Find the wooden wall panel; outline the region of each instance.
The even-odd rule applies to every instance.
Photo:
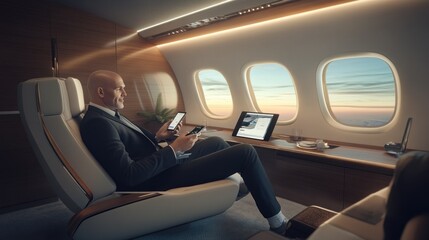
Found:
[[[34,1],[21,1],[5,0],[0,3],[0,27],[2,34],[0,41],[1,50],[0,59],[0,72],[2,73],[0,80],[2,87],[2,94],[0,94],[0,111],[17,110],[17,94],[16,87],[19,82],[32,78],[52,75],[50,57],[49,11],[47,6],[41,5]]]
[[[275,190],[281,194],[280,196],[290,200],[298,202],[305,205],[318,205],[336,211],[342,210],[343,206],[344,171],[344,169],[340,167],[319,163],[287,156],[283,154],[279,154],[269,167],[275,169],[270,176],[272,180]]]
[[[375,192],[389,185],[393,175],[386,175],[365,171],[345,168],[345,178],[344,201],[344,209],[362,199],[370,194]]]
[[[17,85],[21,82],[31,78],[53,75],[51,69],[49,7],[34,1],[21,1],[5,0],[0,3],[0,27],[2,34],[0,41],[1,50],[0,59],[0,69],[1,75],[0,80],[2,87],[0,98],[0,131],[2,135],[0,142],[0,186],[2,193],[0,200],[0,212],[13,209],[18,204],[26,205],[31,202],[37,202],[57,198],[47,182],[24,133],[19,114],[10,114],[10,111],[17,111]]]
[[[158,50],[139,37],[132,31],[105,20],[71,8],[52,4],[46,1],[16,0],[5,0],[0,3],[0,27],[3,34],[0,43],[2,50],[0,57],[0,63],[2,91],[0,95],[0,130],[2,137],[0,148],[1,155],[0,164],[0,188],[4,190],[0,202],[0,213],[22,206],[27,206],[56,198],[41,169],[27,140],[18,114],[9,113],[17,110],[17,84],[30,78],[54,76],[51,66],[51,38],[56,38],[58,47],[59,77],[74,77],[79,79],[82,83],[87,104],[88,102],[86,87],[87,78],[91,72],[101,69],[116,71],[122,75],[127,85],[131,89],[133,79],[141,79],[142,74],[159,71],[170,74],[179,90],[179,86],[169,64]],[[125,114],[133,120],[138,122],[143,120],[134,113],[141,110],[136,101],[136,94],[130,91]],[[179,93],[179,110],[184,110],[183,101]],[[133,34],[133,37],[123,42],[122,37]]]
[[[59,77],[75,77],[81,81],[84,89],[86,102],[88,102],[86,87],[86,81],[88,77],[93,71],[101,69],[113,71],[117,70],[115,42],[116,38],[116,25],[113,23],[74,9],[53,5],[51,7],[52,29],[52,37],[57,38],[58,49]]]
[[[52,200],[57,198],[46,178],[34,154],[28,141],[21,123],[19,115],[9,115],[5,116],[0,116],[0,131],[2,134],[2,144],[0,144],[1,161],[0,176],[0,186],[2,193],[0,200],[0,213],[6,211],[13,210],[17,204],[27,205],[33,202],[40,203],[48,200]]]
[[[351,148],[346,144],[337,141],[340,151],[331,152],[327,150],[323,153],[310,150],[292,148],[289,144],[281,145],[279,139],[275,137],[269,142],[243,138],[233,137],[231,130],[219,129],[221,131],[204,133],[202,137],[217,136],[222,138],[232,145],[241,143],[250,144],[255,147],[277,196],[291,200],[304,205],[317,205],[337,211],[341,210],[388,185],[393,175],[394,163],[385,163],[385,167],[373,165],[384,162],[385,154],[381,149],[375,151],[364,146],[353,145]]]
[[[353,204],[367,196],[387,186],[390,182],[392,178],[391,173],[372,172],[370,166],[365,170],[363,165],[358,168],[354,169],[348,167],[336,166],[329,164],[329,161],[322,161],[306,157],[302,158],[280,151],[277,152],[270,149],[257,148],[260,157],[276,193],[276,195],[306,205],[314,204],[334,210],[339,211]]]

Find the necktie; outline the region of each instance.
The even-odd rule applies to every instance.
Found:
[[[143,132],[135,125],[126,118],[125,117],[121,117],[121,116],[117,110],[115,112],[115,117],[121,121],[123,123],[129,127],[141,133]]]
[[[125,117],[121,117],[121,116],[117,110],[115,112],[115,117],[117,118],[123,123],[129,127],[137,131],[143,135],[145,137],[153,144],[156,149],[159,149],[159,146],[158,146],[146,136],[147,135],[143,133],[142,130],[135,125]]]

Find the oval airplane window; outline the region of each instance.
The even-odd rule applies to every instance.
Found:
[[[280,64],[276,63],[262,63],[260,64],[255,64],[248,67],[245,72],[249,94],[252,100],[253,105],[256,110],[260,112],[277,113],[279,114],[279,123],[289,123],[296,119],[298,104],[295,85],[292,77],[287,68]]]
[[[396,71],[392,63],[386,58],[377,54],[363,54],[332,59],[324,62],[318,69],[318,82],[319,98],[325,118],[334,126],[350,130],[380,130],[389,125],[392,121],[396,112],[398,112],[399,93],[398,89],[399,83]]]
[[[144,74],[142,82],[140,83],[137,81],[134,82],[136,87],[139,100],[140,104],[142,108],[147,110],[152,109],[157,109],[157,103],[162,105],[158,107],[165,108],[173,109],[177,108],[178,102],[178,95],[176,86],[172,77],[168,74],[164,72],[158,72],[156,73]],[[145,106],[144,102],[149,102],[145,99],[149,98],[150,106]],[[142,92],[145,94],[140,94]]]
[[[197,72],[195,80],[200,100],[204,113],[210,117],[220,119],[229,117],[232,113],[233,109],[233,105],[231,93],[229,86],[226,80],[222,74],[218,71],[213,69],[205,69]]]

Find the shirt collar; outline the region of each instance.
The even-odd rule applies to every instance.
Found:
[[[88,104],[99,109],[107,113],[112,116],[115,116],[115,111],[112,110],[103,106],[96,104],[92,102],[91,102]]]

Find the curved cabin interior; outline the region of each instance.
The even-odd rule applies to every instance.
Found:
[[[340,213],[370,195],[388,187],[394,174],[398,156],[385,151],[384,145],[389,142],[401,142],[408,119],[413,118],[406,151],[429,151],[428,109],[429,43],[429,2],[422,0],[307,0],[275,1],[271,0],[201,1],[123,1],[5,0],[0,3],[2,38],[1,68],[3,89],[0,105],[1,152],[0,185],[3,191],[0,201],[0,220],[6,224],[6,219],[28,209],[40,208],[53,203],[61,204],[36,158],[25,133],[18,109],[17,84],[29,79],[43,77],[77,78],[83,86],[85,102],[89,102],[86,86],[89,73],[101,69],[115,71],[124,78],[128,95],[121,113],[134,123],[151,131],[161,125],[142,116],[142,112],[153,112],[160,107],[186,112],[183,130],[188,131],[197,125],[207,126],[201,137],[220,136],[231,144],[246,143],[253,145],[257,150],[277,196],[288,201],[288,205],[298,206],[290,217],[311,204]],[[266,141],[231,135],[242,111],[280,114],[270,139]],[[323,150],[300,148],[296,141],[322,140],[331,147]],[[180,235],[187,227],[182,227],[150,235],[148,239],[161,239]],[[8,223],[11,231],[0,230],[0,237],[12,238],[26,235],[15,229],[20,223]],[[268,227],[263,225],[251,225],[252,229],[239,236],[246,239]],[[191,231],[181,239],[201,239]],[[65,225],[55,236],[67,238]],[[48,235],[38,230],[30,230],[42,234],[34,239],[46,239]],[[371,234],[352,239],[379,239]],[[70,216],[61,216],[66,225]],[[215,239],[216,231],[206,239]],[[204,226],[210,229],[209,222]]]

